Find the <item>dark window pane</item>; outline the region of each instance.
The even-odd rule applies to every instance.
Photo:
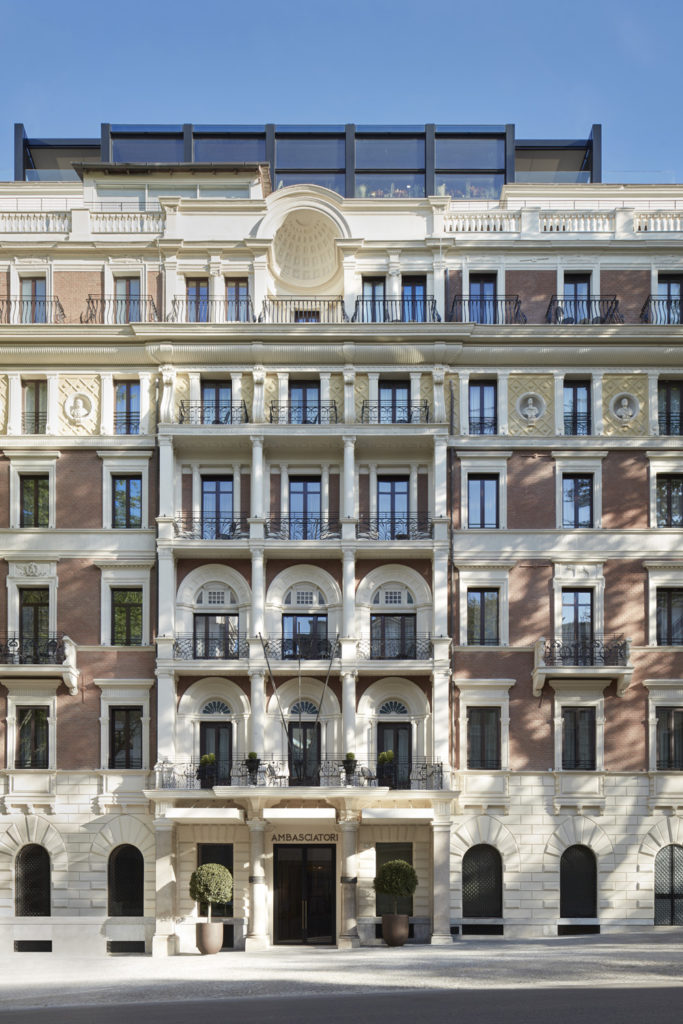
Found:
[[[683,383],[679,381],[660,381],[658,389],[658,409],[659,433],[675,436],[681,436],[681,411],[683,392]]]
[[[435,185],[436,195],[443,196],[449,196],[455,199],[495,199],[499,197],[504,181],[504,174],[480,174],[436,173],[435,178]]]
[[[497,170],[503,170],[505,166],[505,142],[503,138],[437,138],[435,142],[435,166],[442,170],[490,169]]]
[[[467,595],[467,643],[473,645],[497,645],[499,641],[498,623],[499,611],[499,594],[498,590],[469,589]]]
[[[138,769],[142,767],[142,707],[112,707],[110,711],[110,745],[109,768],[114,769]]]
[[[657,644],[662,645],[683,645],[683,590],[677,589],[657,589]]]
[[[17,856],[15,866],[15,916],[51,916],[51,877],[49,852],[39,844],[30,844],[21,848]]]
[[[142,854],[136,847],[127,844],[116,847],[110,855],[108,865],[108,916],[144,916],[144,860]]]
[[[356,167],[360,170],[373,170],[405,169],[422,170],[425,165],[425,143],[424,138],[417,137],[393,138],[370,138],[356,137]]]
[[[668,707],[656,707],[656,766],[658,770],[672,770],[679,771],[683,770],[683,709]]]
[[[112,645],[140,645],[142,641],[142,589],[112,589]]]
[[[562,743],[562,769],[567,770],[582,770],[591,771],[596,769],[595,726],[596,720],[594,707],[583,708],[571,707],[562,709],[563,738]]]
[[[575,845],[565,849],[560,861],[560,916],[566,918],[595,918],[597,914],[597,865],[594,853],[587,846]]]
[[[22,475],[20,479],[20,499],[21,503],[20,518],[20,526],[25,527],[49,527],[49,476],[26,476]]]
[[[500,708],[486,708],[470,707],[467,713],[467,734],[468,740],[467,763],[468,769],[479,770],[497,770],[501,768],[500,738]]]
[[[655,859],[655,905],[654,924],[667,926],[683,924],[683,846],[671,844],[660,849]]]
[[[197,866],[210,863],[220,865],[226,868],[233,874],[233,844],[219,843],[199,843],[197,847]],[[228,904],[212,904],[212,917],[216,918],[223,917],[232,917],[234,912],[234,891],[233,897]],[[199,910],[200,916],[207,916],[207,904],[200,903]]]
[[[345,175],[341,173],[311,171],[300,173],[286,173],[277,172],[275,179],[275,189],[297,184],[314,184],[335,191],[341,195],[345,195]]]
[[[142,524],[142,478],[138,476],[113,476],[112,481],[112,527],[116,529],[140,528]]]
[[[593,527],[593,478],[592,474],[584,476],[569,474],[564,474],[562,480],[563,514],[562,525],[566,528]]]
[[[680,528],[683,524],[683,476],[663,475],[658,473],[656,485],[656,504],[657,526]]]
[[[590,401],[591,385],[589,381],[565,381],[564,388],[564,434],[575,436],[584,436],[591,434],[591,406]]]
[[[49,707],[18,707],[16,713],[18,738],[16,760],[16,767],[22,769],[34,768],[39,769],[45,769],[49,766],[48,743]]]
[[[462,883],[463,917],[468,918],[477,918],[481,917],[498,918],[502,916],[502,861],[497,849],[487,844],[479,844],[467,850],[462,861]]]
[[[194,162],[264,162],[266,157],[265,148],[265,137],[236,136],[222,137],[194,137]]]
[[[385,174],[356,174],[355,195],[359,198],[408,198],[425,197],[425,183],[423,174],[410,174],[389,173]]]
[[[164,162],[175,163],[182,162],[184,158],[184,142],[182,137],[147,135],[143,137],[113,137],[112,142],[112,156],[114,162],[138,162],[155,163]]]
[[[296,170],[306,169],[333,170],[343,169],[345,165],[345,137],[299,138],[290,136],[276,139],[276,164],[278,171],[291,169]]]

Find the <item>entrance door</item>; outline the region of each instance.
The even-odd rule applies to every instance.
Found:
[[[290,775],[289,782],[290,786],[320,786],[320,723],[301,721],[303,722],[290,722],[288,727],[289,739],[289,769]]]
[[[207,788],[217,785],[225,786],[230,785],[231,777],[232,743],[232,724],[228,722],[205,722],[200,722],[200,756],[211,754],[215,755],[215,763],[213,767],[208,766],[204,773],[203,781],[207,782]]]
[[[335,846],[319,845],[303,846],[274,844],[274,944],[310,944],[331,945],[335,944]]]
[[[387,785],[391,788],[404,789],[410,789],[411,757],[411,724],[407,722],[397,723],[380,722],[377,727],[378,731],[378,754],[388,751],[393,751],[393,760],[384,764],[378,762],[378,777],[380,785]]]

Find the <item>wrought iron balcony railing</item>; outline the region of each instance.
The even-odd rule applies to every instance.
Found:
[[[240,424],[250,422],[245,401],[234,402],[194,401],[181,400],[179,408],[179,417],[178,422],[182,424],[199,425],[229,425]]]
[[[266,524],[266,537],[290,540],[323,540],[339,538],[341,532],[341,525],[338,518],[314,516],[294,515],[271,517]]]
[[[295,637],[266,640],[266,649],[268,656],[276,660],[328,660],[333,656],[338,656],[338,646],[336,642],[325,637],[313,636],[301,636]]]
[[[234,518],[230,516],[218,516],[214,515],[179,512],[175,517],[174,526],[176,535],[185,539],[219,541],[240,539],[249,536],[249,525],[246,518]]]
[[[497,417],[487,417],[475,416],[469,415],[469,435],[497,435]]]
[[[224,323],[255,322],[255,316],[251,298],[233,299],[194,299],[182,297],[173,298],[171,313],[167,316],[168,322],[183,323]]]
[[[660,412],[658,416],[658,431],[660,435],[680,436],[683,432],[682,428],[683,420],[679,412],[671,411],[666,412]]]
[[[623,318],[619,312],[617,296],[595,296],[588,298],[567,298],[555,295],[551,298],[546,315],[546,322],[553,324],[617,324],[623,322]]]
[[[80,318],[82,323],[91,324],[120,324],[158,322],[159,318],[156,306],[153,299],[147,295],[132,299],[114,298],[105,298],[89,295],[86,311]]]
[[[460,295],[456,295],[452,301],[449,320],[455,322],[502,325],[527,323],[527,318],[521,308],[521,302],[518,295],[487,299],[475,299]]]
[[[645,302],[641,310],[640,318],[643,323],[658,325],[681,324],[681,299],[669,299],[650,295]]]
[[[274,401],[270,403],[269,418],[271,423],[286,424],[336,424],[338,420],[337,406],[336,401],[330,400],[317,403],[299,403],[295,402],[281,403]]]
[[[31,664],[36,665],[64,664],[66,657],[66,651],[62,634],[47,634],[35,638],[21,636],[14,634],[0,636],[0,664],[11,665]]]
[[[24,434],[46,434],[47,413],[35,412],[24,412],[22,416],[22,425]]]
[[[358,657],[374,660],[396,660],[400,659],[413,660],[425,660],[433,658],[433,646],[431,634],[418,634],[414,637],[393,638],[389,637],[375,638],[358,641]]]
[[[564,433],[568,436],[588,436],[591,432],[591,417],[589,413],[570,413],[568,412],[564,414]]]
[[[252,758],[236,755],[231,760],[223,759],[202,766],[200,758],[189,758],[175,762],[162,762],[155,767],[155,784],[158,789],[181,790],[211,789],[215,786],[269,787],[282,788],[307,786],[326,787],[369,787],[386,786],[392,789],[409,790],[441,790],[444,785],[443,764],[416,757],[405,759],[398,758],[382,764],[376,759],[347,761],[342,755],[317,758],[310,756],[301,758],[264,755]]]
[[[58,298],[54,297],[40,299],[0,299],[0,323],[9,324],[56,324],[65,322],[65,315],[64,310]]]
[[[246,634],[229,631],[219,636],[209,636],[198,634],[176,634],[174,640],[174,658],[182,660],[235,660],[248,657],[249,652]]]
[[[372,516],[361,512],[357,526],[357,537],[363,539],[388,541],[395,540],[421,540],[431,538],[432,533],[431,521],[424,515],[410,516],[381,514]]]
[[[375,424],[405,424],[426,423],[430,422],[430,408],[427,400],[421,400],[403,403],[395,402],[372,402],[364,400],[361,407],[361,422]]]
[[[139,412],[114,412],[114,433],[120,435],[140,434],[140,416]]]
[[[258,318],[259,322],[271,324],[298,324],[319,323],[328,324],[348,322],[348,317],[345,310],[342,296],[317,296],[311,297],[266,298],[263,302],[262,310]]]
[[[629,641],[620,635],[616,636],[597,636],[584,640],[566,640],[559,638],[546,642],[544,649],[544,661],[546,666],[604,666],[611,667],[627,665],[629,657]]]
[[[385,323],[389,322],[412,323],[433,323],[440,322],[441,318],[437,310],[436,301],[432,295],[424,298],[357,298],[352,321],[364,323]]]

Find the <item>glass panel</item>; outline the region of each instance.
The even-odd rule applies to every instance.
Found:
[[[299,424],[306,423],[318,423],[320,419],[320,388],[318,384],[305,382],[292,382],[289,388],[290,412],[290,422]]]
[[[379,385],[379,423],[405,423],[410,422],[410,385],[406,382],[390,382],[382,381]]]
[[[276,138],[276,165],[278,170],[299,170],[304,169],[337,170],[345,168],[345,138],[329,136],[322,138],[300,138],[289,136]]]
[[[290,722],[288,726],[289,744],[289,757],[290,785],[299,785],[316,786],[320,784],[320,724],[315,722]]]
[[[116,278],[115,283],[115,323],[121,323],[138,322],[142,319],[140,313],[140,278]]]
[[[32,768],[39,769],[48,769],[48,737],[49,707],[17,707],[18,745],[16,767],[24,769]]]
[[[202,538],[211,540],[220,539],[229,539],[233,536],[235,528],[233,506],[233,481],[231,477],[202,477]]]
[[[321,526],[321,482],[319,478],[296,478],[290,477],[289,483],[290,539],[300,540],[320,538]]]
[[[266,162],[265,137],[231,136],[224,137],[194,137],[194,161],[199,162]]]
[[[468,527],[471,529],[498,528],[498,476],[468,476]]]
[[[186,307],[187,322],[208,322],[210,318],[209,313],[209,285],[207,279],[190,279],[189,277],[186,281]]]
[[[590,657],[593,639],[592,614],[592,591],[584,590],[562,590],[562,639],[564,643],[577,646],[577,656]]]
[[[486,844],[481,844],[468,849],[462,859],[462,880],[463,918],[498,918],[502,916],[502,861],[500,855],[496,849]]]
[[[127,138],[113,136],[112,141],[112,158],[114,162],[138,162],[157,163],[161,162],[174,163],[182,162],[184,158],[184,142],[182,137],[145,135],[144,137],[131,137]]]
[[[124,590],[115,588],[112,592],[112,644],[117,645],[140,645],[142,641],[142,591],[138,589]]]
[[[142,707],[125,708],[117,707],[110,710],[110,768],[121,769],[142,768]]]
[[[386,478],[378,477],[377,482],[377,495],[378,529],[379,539],[405,539],[409,534],[409,478]]]
[[[275,179],[275,188],[279,189],[290,185],[301,184],[312,184],[329,189],[343,195],[345,194],[345,177],[344,173],[320,172],[311,172],[298,173],[277,173]]]
[[[419,170],[425,167],[425,139],[420,137],[386,138],[369,138],[357,137],[355,146],[356,150],[356,166],[358,170],[374,170],[404,169]]]
[[[500,753],[500,708],[469,708],[468,713],[468,769],[481,770],[497,770],[501,768]]]
[[[683,477],[658,475],[656,487],[657,527],[683,527]]]
[[[327,657],[327,615],[285,614],[282,618],[282,658],[310,658]]]
[[[474,174],[436,173],[435,178],[435,188],[437,196],[448,196],[455,199],[468,199],[483,200],[498,199],[505,179],[503,174]]]
[[[593,476],[564,475],[562,480],[563,490],[563,527],[571,528],[586,527],[592,527],[592,510]]]
[[[505,166],[505,140],[501,138],[439,138],[435,139],[435,164],[438,169],[487,169],[502,170]]]
[[[425,196],[425,182],[423,174],[410,174],[389,173],[385,174],[357,174],[355,184],[355,195],[359,198],[420,198]]]
[[[142,524],[141,508],[142,488],[142,479],[138,476],[117,476],[112,478],[112,498],[113,506],[112,525],[113,529],[140,528]]]

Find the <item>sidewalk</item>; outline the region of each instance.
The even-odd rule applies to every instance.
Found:
[[[408,946],[399,949],[369,948],[347,951],[325,948],[275,948],[262,953],[225,952],[212,957],[190,956],[156,959],[146,956],[119,956],[83,959],[56,958],[50,954],[20,953],[0,958],[0,1006],[3,1011],[19,1008],[189,1001],[274,996],[381,992],[385,991],[546,987],[632,987],[683,986],[683,929],[658,929],[654,934],[621,936],[605,935],[529,941],[491,940],[459,940],[452,947]]]

